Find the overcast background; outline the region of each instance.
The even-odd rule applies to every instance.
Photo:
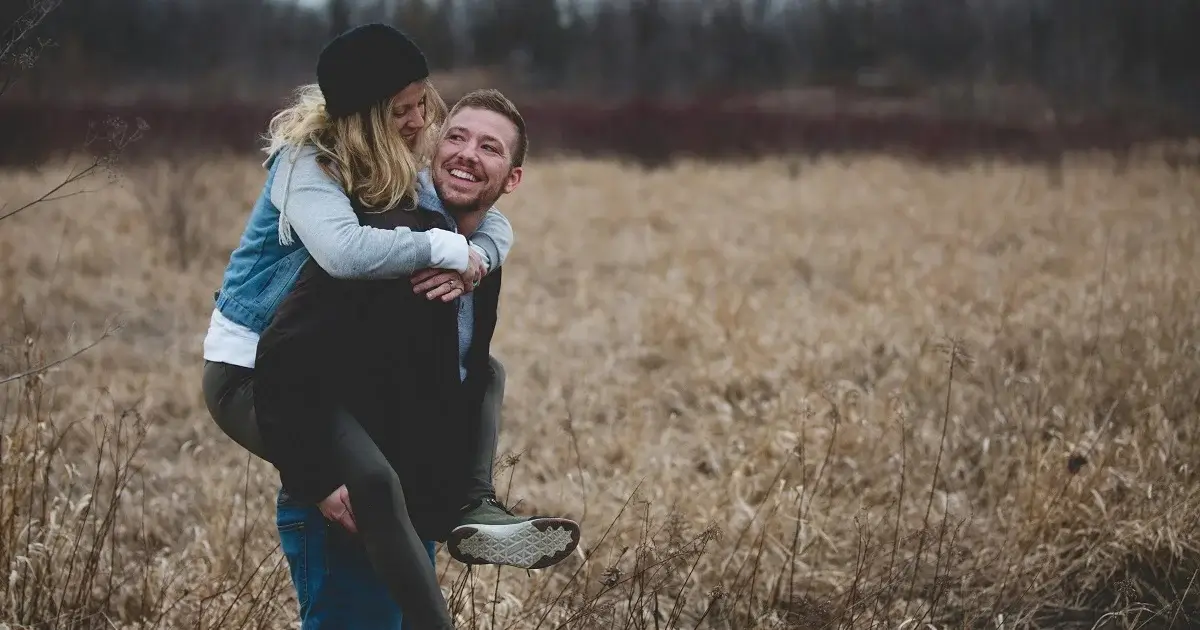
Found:
[[[738,152],[802,143],[915,142],[1030,145],[1043,152],[1046,143],[1025,138],[1051,125],[1055,143],[1107,142],[1133,128],[1194,126],[1200,111],[1200,1],[1176,0],[1137,3],[1122,0],[697,0],[125,0],[71,0],[60,4],[26,48],[13,54],[0,69],[8,78],[19,77],[0,104],[0,151],[22,159],[33,143],[74,132],[85,115],[37,108],[86,107],[89,119],[115,112],[149,119],[162,142],[184,132],[248,149],[269,115],[296,85],[313,81],[316,54],[332,35],[363,21],[387,20],[413,35],[435,69],[435,83],[448,99],[479,86],[499,87],[528,110],[544,146],[617,141],[612,129],[627,129],[629,143],[662,132],[657,120],[682,121],[676,112],[646,112],[645,107],[691,107],[691,131],[653,138],[657,150],[710,151],[712,143],[736,143]],[[11,24],[27,2],[0,5],[0,23]],[[964,122],[975,126],[930,132],[919,125]],[[853,133],[828,122],[835,116],[856,116]],[[790,117],[778,120],[761,118],[763,111]]]

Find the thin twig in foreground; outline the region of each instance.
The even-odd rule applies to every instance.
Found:
[[[99,344],[119,330],[119,326],[108,329],[97,339],[69,355],[65,356],[46,364],[15,374],[0,379],[0,385],[37,375],[46,372],[81,355]]]
[[[77,173],[73,172],[65,178],[61,182],[38,197],[11,211],[0,215],[0,221],[14,216],[37,205],[68,198],[74,195],[95,192],[90,190],[84,191],[78,191],[56,195],[61,190],[66,187],[89,177],[104,165],[103,159],[95,159],[90,165]]]

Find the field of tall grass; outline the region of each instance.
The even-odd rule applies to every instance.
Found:
[[[518,233],[507,270],[495,351],[508,369],[498,486],[519,512],[561,513],[581,520],[585,533],[578,555],[539,573],[491,567],[467,571],[439,550],[439,574],[463,629],[869,628],[1186,628],[1200,624],[1200,255],[1200,177],[1144,155],[1118,168],[1101,156],[1077,156],[1051,177],[1038,167],[977,163],[941,169],[888,157],[681,164],[649,172],[614,162],[542,159],[529,165],[522,188],[500,204]],[[209,419],[200,395],[201,343],[222,269],[263,179],[258,157],[228,156],[123,164],[118,179],[91,178],[58,193],[67,196],[0,221],[0,379],[0,397],[0,626],[7,628],[295,628],[295,603],[273,526],[276,474],[223,436]],[[57,184],[70,166],[0,173],[0,200],[18,206]]]

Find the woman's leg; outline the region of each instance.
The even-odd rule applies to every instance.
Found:
[[[253,369],[225,363],[205,360],[203,378],[203,391],[206,404],[211,416],[224,433],[240,445],[261,459],[267,460],[254,412]]]
[[[333,452],[336,468],[347,488],[354,520],[367,554],[379,578],[384,582],[399,605],[405,618],[415,628],[438,630],[454,628],[425,543],[419,537],[409,515],[404,493],[398,475],[365,429],[343,408],[334,413]]]
[[[357,421],[344,410],[339,410],[333,417],[334,454],[338,471],[348,490],[360,538],[376,572],[402,610],[405,617],[414,621],[415,627],[438,630],[453,628],[425,543],[420,540],[411,522],[398,476],[370,437]],[[255,417],[253,389],[253,370],[229,364],[205,361],[203,391],[210,414],[225,434],[258,457],[267,460]],[[327,527],[341,527],[330,522]]]

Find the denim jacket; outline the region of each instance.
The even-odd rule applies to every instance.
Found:
[[[276,154],[269,157],[266,181],[252,209],[245,229],[238,245],[232,252],[222,280],[221,288],[216,294],[216,307],[227,319],[261,334],[268,325],[280,302],[294,284],[304,263],[309,259],[308,253],[298,240],[294,240],[288,245],[282,245],[278,236],[279,211],[270,199],[270,192],[281,162]]]

